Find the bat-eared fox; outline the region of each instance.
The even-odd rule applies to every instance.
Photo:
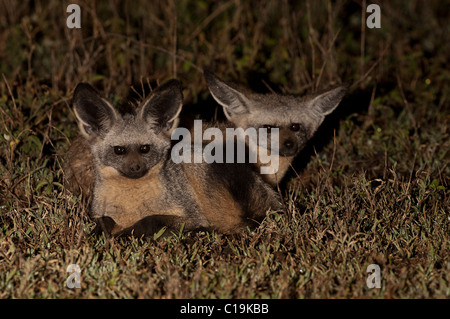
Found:
[[[168,230],[178,231],[184,224],[184,230],[210,229],[225,233],[234,233],[248,226],[255,225],[264,218],[269,209],[280,210],[281,206],[279,196],[248,163],[176,163],[171,159],[170,152],[172,146],[171,135],[176,128],[183,101],[181,86],[177,80],[171,80],[153,91],[150,96],[132,111],[120,112],[98,94],[89,84],[81,83],[76,87],[73,98],[74,110],[83,139],[73,146],[79,149],[71,150],[73,159],[69,159],[69,174],[80,182],[85,178],[89,181],[89,177],[76,172],[82,165],[83,160],[90,161],[87,165],[91,171],[85,171],[94,181],[91,216],[97,221],[99,229],[117,236],[133,234],[137,236],[154,234],[164,227]]]
[[[289,168],[294,158],[304,147],[307,141],[311,139],[327,115],[334,111],[348,89],[348,85],[341,86],[316,95],[300,97],[272,93],[268,94],[260,94],[252,93],[231,83],[224,82],[211,72],[205,71],[204,76],[209,89],[215,100],[221,105],[228,120],[234,126],[246,130],[250,128],[266,128],[269,134],[274,128],[278,128],[278,171],[273,174],[261,175],[268,183],[274,186],[281,181]],[[260,148],[262,145],[250,145],[256,139],[247,139],[249,148]],[[267,165],[258,161],[257,166]],[[254,153],[261,154],[260,150]]]

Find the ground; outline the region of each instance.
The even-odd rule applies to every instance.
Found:
[[[450,297],[449,223],[449,87],[450,27],[448,23],[449,1],[410,1],[380,2],[381,28],[367,28],[366,1],[224,1],[220,2],[190,1],[79,2],[81,11],[81,29],[69,29],[66,23],[68,2],[52,0],[44,2],[1,2],[0,7],[0,279],[0,298],[430,298]],[[170,237],[142,239],[130,238],[117,240],[89,234],[94,226],[85,198],[71,194],[64,185],[62,167],[68,147],[78,133],[70,98],[77,83],[83,81],[91,83],[117,106],[128,98],[139,99],[153,86],[175,77],[183,83],[186,113],[208,120],[223,116],[218,105],[213,102],[202,76],[202,68],[212,69],[222,78],[244,85],[257,92],[279,92],[299,95],[319,91],[344,82],[352,82],[351,89],[335,113],[329,116],[316,136],[299,156],[279,190],[288,208],[285,214],[269,213],[258,228],[246,230],[235,236],[204,232],[192,233],[179,232]],[[380,288],[369,288],[367,267],[373,264],[380,266]],[[80,288],[68,288],[74,277],[66,269],[74,263],[80,268]]]

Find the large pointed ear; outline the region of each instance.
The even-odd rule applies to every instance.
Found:
[[[139,111],[139,116],[143,118],[149,124],[154,125],[155,131],[158,135],[161,132],[169,136],[173,130],[177,127],[179,121],[178,117],[182,109],[183,101],[182,87],[180,82],[176,80],[171,80],[154,90],[149,98],[144,102]]]
[[[311,100],[309,105],[316,113],[324,118],[327,115],[333,112],[339,104],[342,99],[348,90],[350,84],[345,84],[345,85],[335,88],[318,95]]]
[[[110,103],[106,100],[101,98],[93,87],[86,83],[79,83],[74,92],[73,99],[74,111],[77,118],[81,133],[88,139],[105,133],[108,131],[118,117],[118,113]]]
[[[234,88],[229,85],[220,79],[211,72],[204,70],[204,76],[209,90],[214,98],[223,108],[225,114],[229,121],[233,121],[233,117],[249,113],[250,111],[249,107],[250,103],[249,99],[241,92]]]

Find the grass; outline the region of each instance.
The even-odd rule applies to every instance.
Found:
[[[52,0],[45,3],[24,4],[2,1],[0,5],[0,200],[0,298],[436,298],[448,298],[450,294],[449,226],[450,222],[449,177],[449,32],[446,13],[449,5],[438,1],[400,1],[380,4],[382,12],[381,29],[361,28],[362,3],[354,1],[308,1],[296,4],[286,1],[228,1],[217,3],[194,1],[92,3],[81,1],[82,28],[78,30],[66,28],[66,4]],[[259,227],[234,236],[211,233],[179,233],[167,238],[149,239],[111,239],[89,235],[94,223],[89,219],[86,199],[72,194],[64,188],[62,165],[65,153],[78,131],[70,104],[72,92],[78,82],[87,81],[93,84],[116,104],[143,93],[141,88],[175,77],[183,81],[187,112],[206,119],[221,115],[217,105],[213,104],[202,78],[201,68],[214,68],[222,78],[239,82],[259,92],[311,93],[345,81],[353,81],[350,92],[336,112],[327,118],[322,128],[296,161],[281,190],[288,207],[286,214],[269,214]],[[381,269],[381,289],[368,289],[366,267],[377,263]],[[81,271],[81,289],[68,289],[66,285],[69,264],[79,264]]]

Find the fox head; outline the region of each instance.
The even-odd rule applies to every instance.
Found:
[[[171,144],[170,135],[178,124],[178,116],[181,110],[183,97],[180,83],[175,80],[171,80],[153,91],[151,95],[137,107],[133,113],[120,114],[107,100],[100,97],[92,86],[86,83],[79,83],[74,92],[73,101],[75,114],[78,120],[79,129],[90,144],[95,163],[100,169],[108,168],[111,174],[136,179],[144,176],[149,170],[166,157]]]
[[[257,129],[266,128],[269,135],[272,128],[278,128],[279,138],[278,155],[288,157],[297,155],[307,142],[315,133],[326,116],[332,112],[337,107],[347,90],[349,86],[342,86],[314,96],[303,97],[275,94],[259,94],[247,92],[237,86],[223,81],[210,72],[205,71],[204,76],[210,91],[215,100],[222,106],[226,117],[234,126],[246,129],[252,127]]]

